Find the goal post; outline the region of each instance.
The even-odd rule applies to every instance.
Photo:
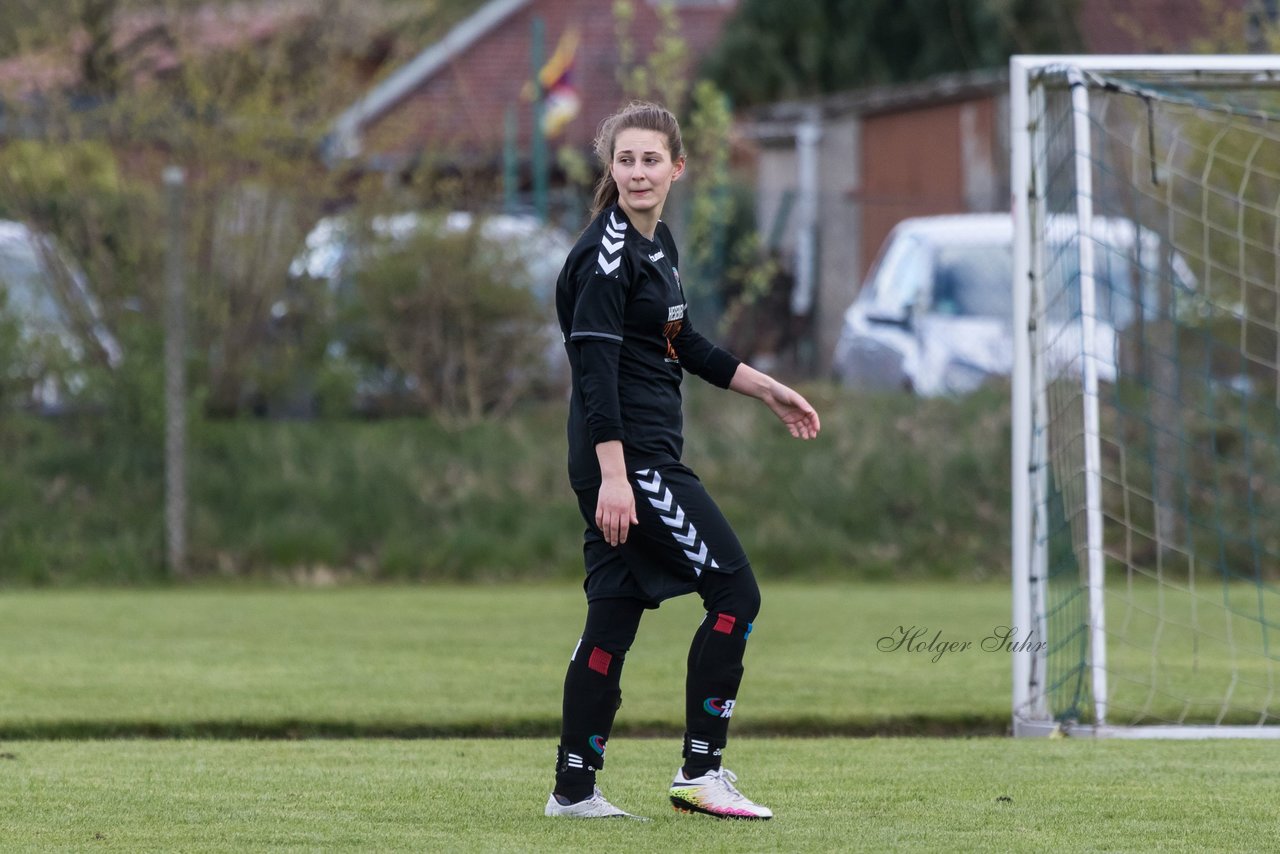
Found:
[[[1023,641],[1013,647],[1013,730],[1016,735],[1081,734],[1128,737],[1280,737],[1280,56],[1014,56],[1010,63],[1014,366],[1012,381],[1012,626]]]

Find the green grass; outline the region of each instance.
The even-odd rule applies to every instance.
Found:
[[[133,735],[549,735],[557,732],[562,677],[586,610],[578,584],[365,587],[328,589],[230,588],[133,591],[103,590],[11,591],[0,600],[0,737],[67,737]],[[1005,585],[944,583],[906,585],[763,583],[763,608],[750,641],[734,729],[746,733],[1002,732],[1008,720],[1009,657],[977,650],[977,642],[1008,621],[1008,593]],[[627,658],[618,731],[677,733],[681,730],[683,678],[688,643],[701,616],[700,601],[689,595],[645,615],[635,646]],[[896,637],[899,625],[975,646],[932,661],[933,653],[877,650],[881,637]]]
[[[739,851],[1246,850],[1268,846],[1274,830],[1274,777],[1280,746],[1270,742],[1093,741],[1068,739],[791,737],[798,734],[1001,732],[1008,717],[1008,656],[980,650],[980,641],[1008,619],[1005,584],[765,583],[763,611],[753,634],[727,758],[747,792],[776,810],[770,823],[725,823],[671,812],[663,794],[678,759],[684,650],[700,614],[696,598],[684,597],[647,616],[625,667],[624,698],[601,783],[615,803],[655,818],[650,824],[555,822],[540,816],[550,781],[563,670],[583,617],[582,593],[572,584],[346,587],[325,589],[13,590],[0,602],[0,849],[8,851]],[[933,650],[909,651],[896,642],[916,629]],[[939,640],[972,646],[937,655]],[[531,737],[470,739],[466,734]]]
[[[577,583],[520,583],[497,585],[375,586],[325,588],[221,587],[144,590],[23,590],[0,598],[0,737],[208,736],[213,737],[551,735],[558,729],[561,680],[586,609]],[[1005,584],[942,582],[901,584],[764,582],[764,606],[752,635],[734,730],[767,735],[968,734],[1004,732],[1009,719],[1009,656],[981,645],[1009,620],[1009,594]],[[1270,709],[1269,688],[1277,676],[1254,612],[1224,609],[1247,601],[1248,589],[1204,588],[1193,601],[1179,589],[1137,585],[1109,599],[1111,718],[1113,723],[1177,721],[1255,723]],[[635,646],[627,658],[619,731],[637,734],[680,732],[686,646],[701,616],[700,602],[689,595],[646,614]],[[1066,648],[1053,659],[1057,711],[1068,709],[1082,651]],[[1089,719],[1088,691],[1079,698],[1079,717]]]
[[[663,791],[679,761],[676,741],[614,739],[602,781],[608,796],[623,807],[653,817],[651,823],[554,821],[541,817],[555,744],[549,740],[226,742],[16,742],[0,746],[0,844],[7,851],[612,851],[930,851],[1159,851],[1260,850],[1274,845],[1274,779],[1280,745],[1271,744],[980,739],[736,739],[729,764],[740,773],[743,791],[774,808],[778,818],[766,823],[729,823],[673,813]]]

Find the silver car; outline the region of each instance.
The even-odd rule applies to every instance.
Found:
[[[905,219],[892,229],[855,302],[847,309],[833,359],[833,371],[845,385],[866,390],[903,390],[926,396],[970,393],[992,377],[1009,376],[1013,363],[1012,304],[1012,217],[1008,214],[960,214]],[[1156,235],[1126,219],[1099,217],[1094,223],[1099,304],[1096,349],[1100,355],[1099,378],[1104,381],[1115,379],[1118,333],[1130,325],[1134,312],[1131,282],[1137,269],[1142,283],[1144,315],[1155,310],[1158,301],[1148,295],[1158,286],[1151,275],[1161,243]],[[1065,365],[1079,361],[1080,341],[1078,291],[1049,284],[1048,293],[1068,296],[1075,304],[1057,298],[1049,308],[1046,357]],[[1069,245],[1049,246],[1053,276],[1069,282],[1078,276],[1077,256]],[[1194,277],[1183,258],[1174,255],[1173,273],[1179,287],[1194,291]],[[1047,233],[1073,236],[1074,219],[1057,215]]]
[[[14,361],[4,366],[10,381],[24,385],[22,406],[47,415],[63,411],[86,384],[85,370],[91,362],[116,369],[123,359],[122,347],[104,322],[103,311],[83,271],[51,237],[17,221],[0,220],[0,321],[11,325],[16,334]]]

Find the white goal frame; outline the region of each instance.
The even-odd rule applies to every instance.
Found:
[[[1042,72],[1065,72],[1072,86],[1074,157],[1077,164],[1075,193],[1078,228],[1087,235],[1093,219],[1090,155],[1089,97],[1082,75],[1093,73],[1155,72],[1210,81],[1214,75],[1256,74],[1263,85],[1280,86],[1280,55],[1241,55],[1061,56],[1019,55],[1010,59],[1011,182],[1014,228],[1013,281],[1014,366],[1012,380],[1012,624],[1024,638],[1045,641],[1043,584],[1048,560],[1044,537],[1037,536],[1035,507],[1045,500],[1047,487],[1043,473],[1031,478],[1033,461],[1045,457],[1032,444],[1040,441],[1033,420],[1037,402],[1044,412],[1045,378],[1034,370],[1032,361],[1031,296],[1034,289],[1043,286],[1044,257],[1032,257],[1032,221],[1045,221],[1045,198],[1033,165],[1037,161],[1030,122],[1039,112],[1033,85]],[[1280,725],[1113,725],[1108,718],[1107,653],[1104,598],[1098,373],[1098,359],[1091,333],[1094,295],[1092,240],[1079,240],[1083,350],[1082,372],[1085,476],[1085,512],[1087,576],[1088,667],[1094,723],[1056,722],[1046,709],[1044,687],[1046,660],[1043,643],[1017,644],[1012,653],[1012,731],[1015,736],[1077,735],[1134,738],[1280,738]]]

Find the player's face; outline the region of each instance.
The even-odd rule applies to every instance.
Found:
[[[620,131],[615,140],[611,171],[619,191],[619,204],[629,216],[639,215],[644,219],[659,217],[672,184],[684,171],[684,159],[673,162],[664,133],[633,128]]]

